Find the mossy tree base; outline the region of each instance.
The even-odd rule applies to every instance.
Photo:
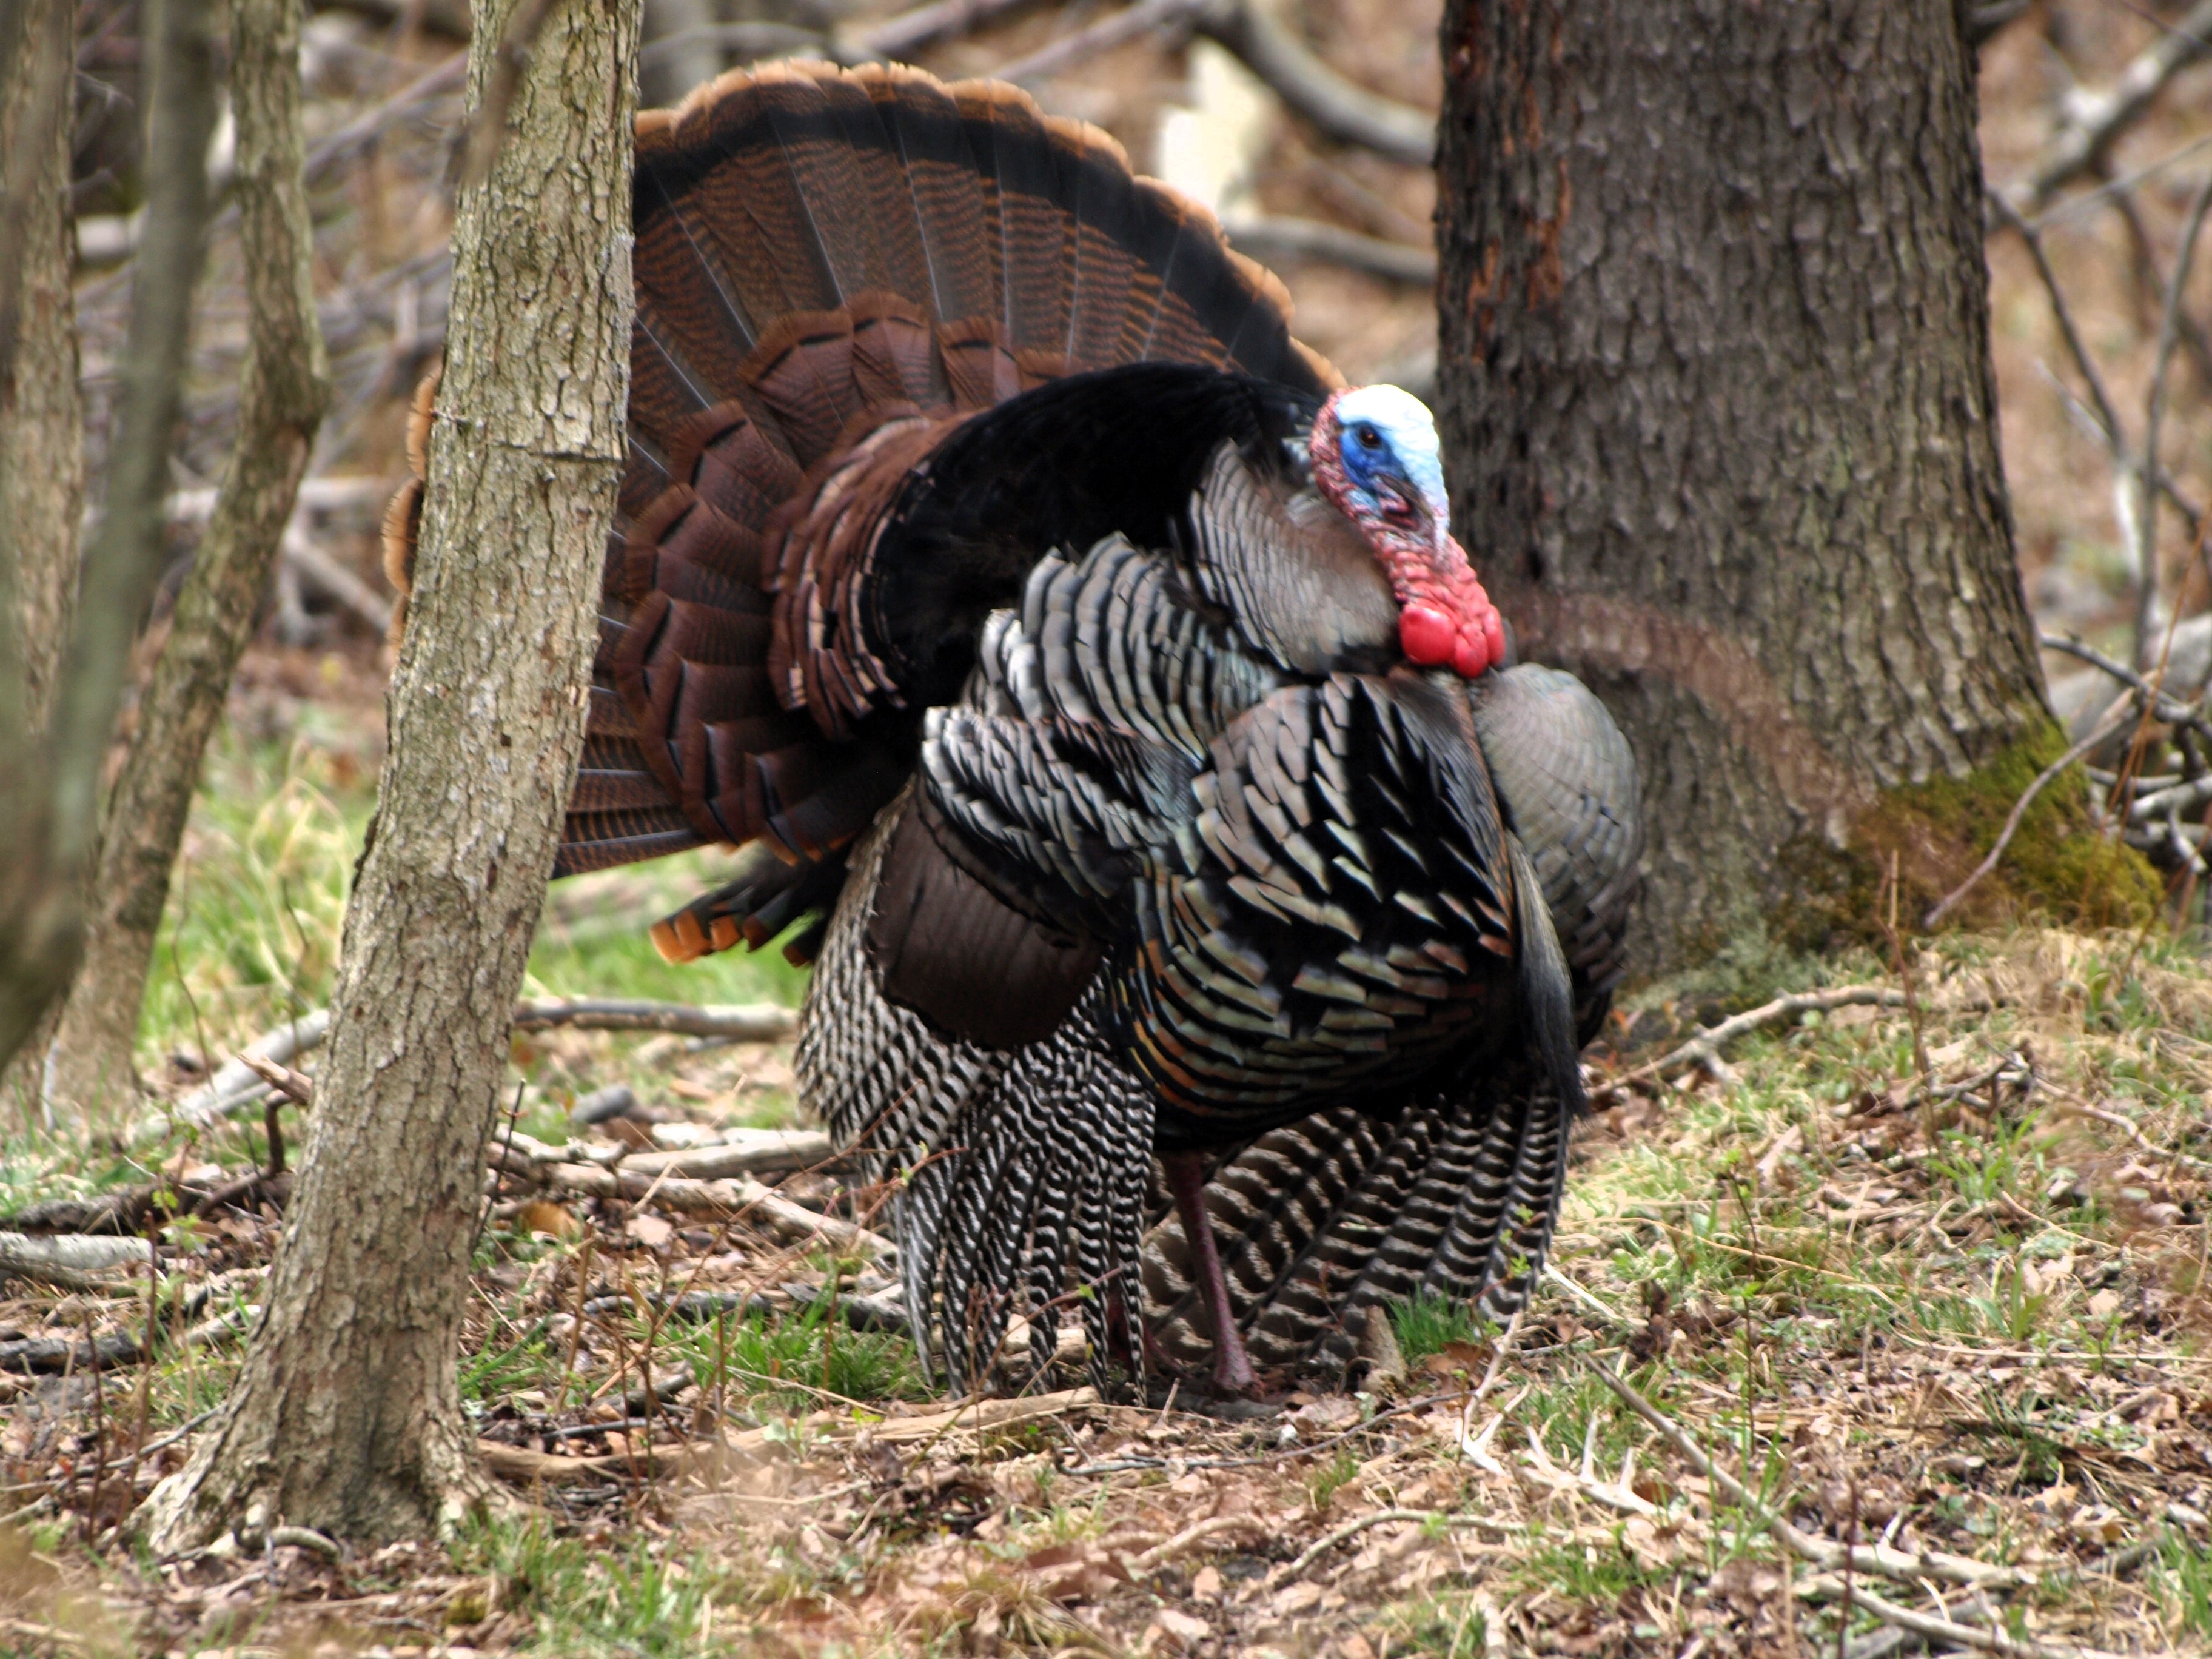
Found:
[[[1851,942],[1885,945],[1893,900],[1899,933],[1913,933],[1932,907],[1959,888],[1985,859],[2017,803],[2039,775],[2067,750],[2066,736],[2055,723],[2047,721],[1962,777],[1942,776],[1883,792],[1853,824],[1843,849],[1809,835],[1786,845],[1780,858],[1790,892],[1770,917],[1773,933],[1788,949],[1825,950]],[[2078,768],[2069,768],[2045,786],[2028,808],[1998,863],[1942,921],[1947,928],[1972,930],[2042,920],[2076,929],[2141,926],[2151,919],[2162,900],[2164,884],[2147,859],[2097,826],[2090,810],[2087,780]]]

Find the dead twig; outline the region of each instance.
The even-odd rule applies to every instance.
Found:
[[[1585,1355],[1583,1362],[1612,1392],[1672,1445],[1698,1474],[1749,1514],[1793,1553],[1826,1571],[1839,1571],[1848,1561],[1856,1572],[1913,1583],[1923,1578],[1972,1587],[2032,1587],[2039,1581],[2033,1573],[1936,1552],[1906,1552],[1887,1545],[1844,1547],[1807,1533],[1779,1515],[1714,1462],[1692,1437],[1601,1360]]]
[[[276,1061],[248,1052],[237,1056],[238,1062],[261,1078],[281,1095],[304,1107],[312,1105],[313,1097],[313,1079]]]
[[[1438,1511],[1407,1509],[1391,1509],[1370,1513],[1337,1528],[1270,1577],[1270,1588],[1289,1582],[1329,1550],[1368,1529],[1390,1522],[1410,1522],[1443,1528],[1474,1528],[1493,1531],[1506,1536],[1528,1536],[1528,1527],[1481,1516],[1446,1514]]]
[[[1720,1046],[1742,1035],[1808,1012],[1828,1012],[1850,1006],[1903,1006],[1906,1001],[1902,993],[1885,987],[1862,985],[1790,994],[1700,1030],[1668,1054],[1598,1085],[1592,1091],[1593,1101],[1612,1098],[1631,1087],[1657,1080],[1668,1073],[1692,1063],[1700,1065],[1723,1084],[1734,1077],[1719,1055]]]

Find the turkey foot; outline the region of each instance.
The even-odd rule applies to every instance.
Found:
[[[1164,1168],[1192,1249],[1192,1261],[1212,1327],[1214,1343],[1213,1385],[1224,1395],[1244,1396],[1256,1392],[1257,1378],[1231,1312],[1230,1295],[1204,1199],[1204,1164],[1200,1155],[1190,1151],[1162,1154]]]

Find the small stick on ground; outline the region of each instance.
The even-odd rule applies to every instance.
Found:
[[[1270,1588],[1289,1582],[1329,1550],[1366,1529],[1387,1523],[1408,1521],[1452,1528],[1480,1528],[1510,1536],[1526,1536],[1528,1527],[1482,1516],[1443,1514],[1437,1511],[1407,1509],[1390,1509],[1365,1515],[1332,1531],[1269,1579]]]
[[[1661,1079],[1666,1073],[1692,1063],[1718,1069],[1718,1079],[1724,1082],[1733,1077],[1718,1055],[1720,1046],[1747,1033],[1808,1012],[1828,1012],[1850,1006],[1903,1006],[1906,1000],[1900,992],[1886,987],[1859,985],[1787,995],[1702,1030],[1664,1056],[1598,1085],[1592,1091],[1593,1101],[1610,1098],[1632,1087]]]

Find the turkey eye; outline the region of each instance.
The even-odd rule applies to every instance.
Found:
[[[1370,428],[1362,427],[1356,429],[1356,436],[1362,447],[1368,450],[1376,450],[1382,447],[1382,441],[1376,431]]]

